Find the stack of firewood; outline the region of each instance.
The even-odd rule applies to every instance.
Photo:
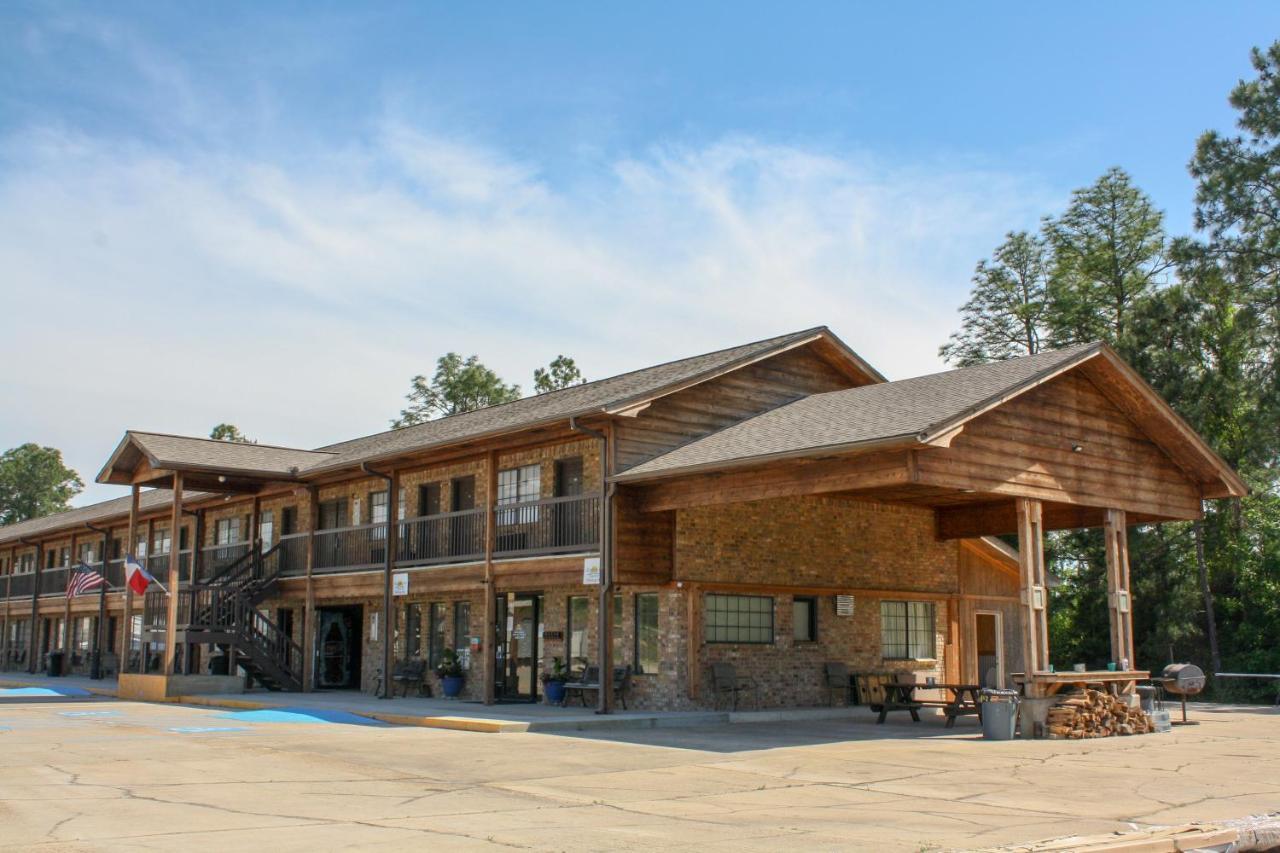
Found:
[[[1080,692],[1064,695],[1062,699],[1048,710],[1047,731],[1051,737],[1076,739],[1152,733],[1154,729],[1151,718],[1138,707],[1131,707],[1127,701],[1104,692],[1091,689],[1086,689]]]

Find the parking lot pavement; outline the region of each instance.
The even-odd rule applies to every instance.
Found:
[[[0,846],[7,848],[315,851],[342,846],[479,850],[518,847],[539,850],[776,850],[780,848],[898,850],[966,848],[1147,825],[1236,817],[1276,809],[1280,801],[1280,714],[1266,709],[1196,708],[1192,715],[1202,724],[1163,735],[1090,741],[984,742],[971,729],[946,735],[937,726],[820,721],[627,731],[591,735],[487,734],[367,724],[309,714],[306,709],[272,715],[81,699],[0,703]]]

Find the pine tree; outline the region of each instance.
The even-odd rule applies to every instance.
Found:
[[[1044,328],[1049,261],[1047,245],[1041,237],[1022,231],[1009,233],[990,259],[980,261],[975,270],[970,298],[961,309],[961,327],[939,351],[944,360],[956,366],[963,366],[1033,354],[1040,351]]]

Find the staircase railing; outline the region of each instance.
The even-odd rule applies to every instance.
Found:
[[[294,689],[300,689],[302,685],[303,648],[291,636],[277,625],[267,616],[251,606],[244,606],[237,621],[239,642],[249,653],[251,658],[274,680]]]

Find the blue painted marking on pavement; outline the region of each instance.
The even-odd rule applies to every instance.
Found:
[[[249,727],[235,726],[186,726],[182,727],[171,727],[167,730],[176,733],[192,734],[226,732],[235,732],[248,731]]]
[[[340,724],[383,727],[389,725],[381,721],[338,710],[288,707],[280,708],[243,711],[230,711],[217,715],[221,718],[250,722],[269,723]]]
[[[21,697],[25,696],[36,697],[85,697],[93,695],[82,689],[68,686],[55,688],[41,687],[0,688],[0,697]]]
[[[59,712],[60,716],[71,717],[102,717],[119,716],[120,712],[108,710],[102,710],[100,711],[71,711]]]

